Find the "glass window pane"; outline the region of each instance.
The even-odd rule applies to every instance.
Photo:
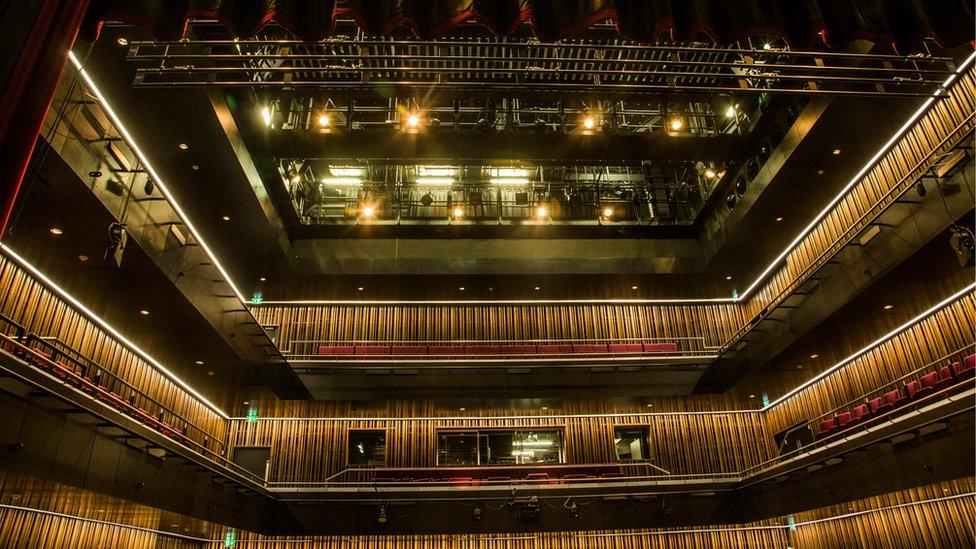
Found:
[[[386,465],[386,433],[382,430],[355,430],[349,432],[348,461],[350,465],[373,466],[381,466]]]
[[[517,431],[512,442],[512,453],[518,464],[542,463],[561,463],[563,441],[562,440],[562,431],[553,430],[549,431]]]
[[[649,439],[649,432],[647,427],[616,427],[614,431],[614,439],[617,456],[619,461],[637,461],[650,459],[648,437]]]
[[[475,432],[453,432],[447,431],[438,433],[438,451],[437,464],[449,466],[453,465],[478,465],[478,434]]]

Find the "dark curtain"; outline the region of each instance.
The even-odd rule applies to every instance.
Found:
[[[0,68],[4,76],[0,98],[0,195],[3,210],[0,225],[0,235],[5,234],[16,196],[25,173],[45,116],[50,106],[54,92],[67,59],[67,54],[76,37],[88,4],[87,0],[37,0],[16,2],[16,9],[3,10],[0,27],[4,28],[2,61]]]
[[[318,41],[331,35],[337,17],[353,18],[367,34],[389,34],[403,27],[424,40],[443,36],[461,21],[475,21],[504,36],[527,20],[540,41],[552,41],[573,36],[597,22],[612,19],[623,37],[642,42],[700,40],[725,44],[750,36],[780,37],[796,48],[828,47],[844,50],[852,40],[861,39],[893,43],[902,54],[917,51],[923,38],[931,37],[949,47],[973,41],[974,14],[971,0],[94,0],[85,21],[85,37],[95,38],[102,21],[115,20],[146,27],[159,39],[174,40],[184,36],[188,17],[219,19],[235,36],[250,37],[273,20],[305,41]]]

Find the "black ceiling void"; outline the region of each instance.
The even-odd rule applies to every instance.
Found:
[[[514,33],[527,21],[538,39],[546,42],[575,37],[599,22],[613,21],[621,37],[643,43],[666,41],[702,41],[725,45],[751,37],[779,37],[795,48],[846,49],[850,42],[861,39],[890,44],[901,54],[922,51],[922,40],[931,37],[947,48],[971,42],[974,15],[972,3],[961,0],[660,0],[582,0],[571,2],[544,0],[271,0],[246,2],[239,0],[96,0],[91,3],[83,28],[85,38],[95,38],[103,21],[119,21],[149,28],[158,39],[175,40],[184,36],[189,18],[217,19],[234,35],[250,38],[270,22],[278,23],[305,41],[320,41],[333,35],[337,18],[353,19],[365,33],[386,35],[405,30],[424,40],[442,37],[463,22],[475,22],[502,36]]]

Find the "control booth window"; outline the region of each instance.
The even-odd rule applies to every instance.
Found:
[[[348,436],[348,464],[359,466],[386,466],[386,441],[387,433],[383,430],[350,430]]]
[[[614,440],[618,461],[641,461],[650,459],[649,448],[649,428],[645,426],[619,426],[614,428]]]
[[[563,462],[563,432],[559,430],[505,430],[494,429],[490,430],[444,430],[438,432],[437,464],[445,466],[498,465],[546,464],[557,464]]]

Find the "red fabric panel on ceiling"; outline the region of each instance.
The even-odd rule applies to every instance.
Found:
[[[217,19],[237,37],[251,37],[272,21],[279,24],[303,40],[316,42],[332,35],[336,18],[352,18],[367,34],[388,35],[404,28],[423,40],[444,37],[459,23],[474,20],[499,35],[510,34],[525,21],[541,41],[553,41],[579,34],[597,22],[611,20],[622,37],[641,42],[702,40],[724,45],[751,36],[780,37],[796,48],[827,47],[844,50],[852,40],[861,39],[894,43],[902,53],[917,51],[923,38],[932,37],[949,47],[973,41],[974,10],[969,0],[166,0],[93,0],[85,22],[85,37],[94,40],[103,21],[119,21],[146,27],[160,40],[175,40],[184,36],[189,18]]]
[[[2,218],[0,222],[0,235],[5,234],[14,203],[46,114],[50,106],[59,79],[67,60],[67,53],[74,42],[88,4],[87,0],[43,0],[37,10],[37,15],[22,46],[9,44],[4,46],[20,49],[10,77],[4,86],[0,102],[0,161],[0,202],[2,206]]]

